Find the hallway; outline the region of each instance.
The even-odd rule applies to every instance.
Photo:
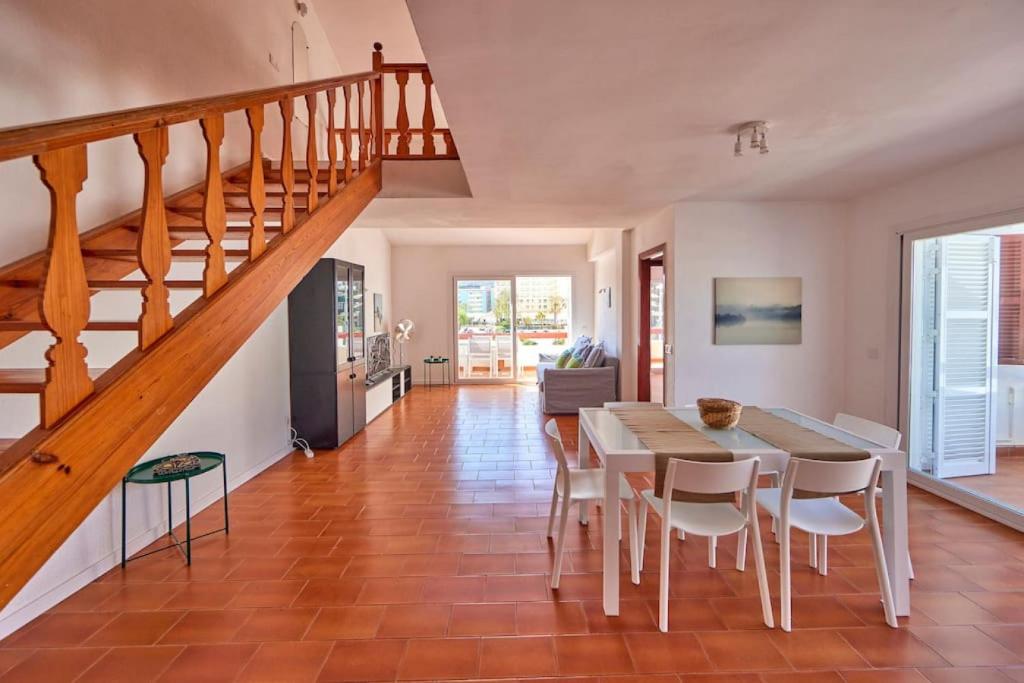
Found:
[[[286,458],[230,494],[232,534],[210,536],[196,543],[191,570],[169,551],[112,570],[0,644],[0,681],[237,680],[304,681],[512,679],[558,678],[585,681],[751,681],[888,681],[1024,681],[1024,539],[1020,534],[915,489],[910,490],[914,613],[897,632],[885,627],[874,586],[870,547],[862,535],[835,539],[830,551],[831,575],[821,578],[806,566],[806,537],[796,534],[793,634],[761,627],[753,570],[741,574],[732,568],[734,540],[722,540],[718,571],[706,568],[705,543],[675,541],[670,634],[656,631],[658,524],[649,523],[648,559],[639,588],[623,581],[621,617],[606,618],[601,609],[600,513],[585,528],[571,521],[563,586],[554,594],[548,586],[552,547],[544,533],[555,462],[544,441],[536,388],[527,386],[476,386],[427,391],[417,388],[338,451]],[[215,505],[196,516],[196,533],[217,526],[221,510]],[[576,447],[576,417],[558,418],[569,451]],[[777,545],[764,541],[769,567],[777,565]],[[772,593],[778,592],[778,572],[770,571]]]

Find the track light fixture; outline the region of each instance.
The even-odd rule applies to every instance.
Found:
[[[760,154],[767,154],[769,150],[767,145],[766,134],[768,126],[765,121],[751,121],[736,126],[736,139],[734,147],[734,156],[738,157],[743,155],[743,139],[749,136],[749,145],[750,149],[758,149]]]

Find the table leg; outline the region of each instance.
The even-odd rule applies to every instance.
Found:
[[[190,493],[189,478],[185,478],[186,520],[186,554],[187,564],[191,565],[191,527],[190,504]]]
[[[910,602],[908,533],[907,474],[905,468],[893,471],[883,471],[881,475],[883,494],[883,543],[896,612],[897,616],[910,616]]]
[[[603,601],[604,611],[607,616],[617,616],[619,612],[620,530],[621,518],[618,501],[619,491],[619,471],[612,468],[612,462],[606,462],[606,472],[603,527]]]
[[[122,505],[121,544],[122,555],[121,564],[122,569],[126,566],[126,484],[126,480],[122,478],[122,487],[121,485],[122,499],[121,501]]]
[[[226,465],[226,460],[221,464],[223,477],[223,491],[224,523],[224,530],[226,534],[229,533],[228,495]]]
[[[589,468],[589,439],[585,432],[581,421],[578,431],[578,468],[585,469]],[[582,525],[587,525],[589,520],[588,503],[581,503],[578,508],[579,510],[579,523]]]
[[[173,522],[172,499],[172,490],[171,486],[172,482],[168,481],[167,484],[168,516],[168,536],[173,538]]]

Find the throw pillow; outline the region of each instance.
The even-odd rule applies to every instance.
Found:
[[[569,368],[579,368],[584,367],[585,362],[588,355],[590,347],[586,346],[574,351],[566,367]]]
[[[562,351],[557,358],[555,364],[555,368],[565,368],[567,364],[571,358],[573,353],[573,349],[569,348]]]
[[[591,346],[583,365],[586,368],[599,367],[603,365],[605,357],[604,342],[599,342]]]
[[[589,347],[592,341],[591,337],[585,335],[581,335],[573,344],[571,349],[574,354],[582,349]]]

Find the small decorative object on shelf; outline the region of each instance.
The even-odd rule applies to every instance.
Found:
[[[739,402],[718,398],[699,398],[697,402],[700,418],[711,429],[731,429],[738,424],[742,411],[742,406]]]
[[[201,468],[201,462],[199,458],[192,454],[181,454],[165,460],[154,466],[153,473],[158,476],[162,476],[194,470]]]

